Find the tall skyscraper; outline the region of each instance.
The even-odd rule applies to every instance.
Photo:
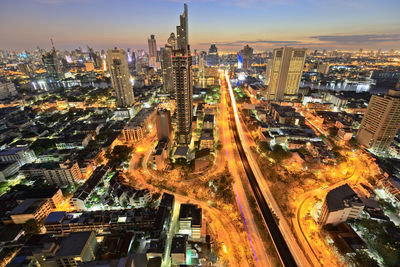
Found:
[[[190,144],[191,140],[193,109],[193,96],[192,63],[192,58],[188,41],[188,19],[187,6],[185,3],[184,8],[184,12],[180,17],[180,26],[177,26],[178,36],[177,40],[178,48],[179,49],[173,50],[172,63],[173,69],[173,81],[176,104],[177,128],[177,142],[180,144]]]
[[[149,56],[150,57],[156,57],[157,55],[157,47],[156,42],[155,35],[151,35],[150,38],[151,39],[148,39]]]
[[[48,82],[50,87],[53,89],[59,88],[61,86],[60,84],[60,80],[64,78],[60,61],[58,58],[57,53],[52,40],[52,50],[48,52],[43,53],[42,55],[42,59],[44,66],[46,70]]]
[[[172,46],[168,45],[165,45],[165,48],[162,49],[161,54],[161,67],[162,71],[163,87],[163,92],[169,94],[174,95],[173,79],[172,72]]]
[[[177,49],[187,49],[188,43],[188,11],[187,4],[184,4],[184,11],[182,15],[180,15],[180,24],[181,25],[177,26]]]
[[[211,44],[211,45],[208,52],[207,58],[207,62],[208,66],[215,66],[219,64],[218,50],[215,44]]]
[[[367,110],[362,120],[361,124],[357,133],[356,138],[360,144],[373,150],[373,151],[382,153],[387,151],[394,139],[400,127],[400,90],[394,90],[390,89],[387,94],[383,96],[373,95],[370,100]]]
[[[130,81],[130,75],[128,67],[127,59],[127,55],[124,50],[115,48],[107,51],[107,64],[111,77],[112,85],[116,93],[117,103],[119,107],[126,107],[130,106],[134,104],[134,96],[133,87]]]
[[[291,98],[289,97],[297,95],[303,71],[306,54],[306,49],[304,48],[283,47],[281,48],[274,49],[272,62],[268,65],[271,69],[267,71],[267,75],[266,84],[268,84],[268,88],[266,92],[265,98],[269,100],[282,100],[286,97]]]
[[[170,111],[166,109],[158,109],[157,111],[156,122],[157,134],[158,140],[167,139],[171,142],[171,132],[172,134],[171,125],[171,120]]]
[[[242,60],[243,63],[242,67],[243,69],[247,69],[251,63],[251,61],[250,63],[253,53],[253,49],[247,45],[240,51],[240,53]]]
[[[157,49],[156,40],[154,35],[151,35],[149,40],[148,38],[149,57],[149,65],[153,67],[157,66],[156,65],[157,59]]]

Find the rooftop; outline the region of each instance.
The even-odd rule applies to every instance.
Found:
[[[56,254],[56,256],[61,257],[76,256],[81,254],[89,239],[93,232],[89,231],[84,231],[86,232],[74,232],[70,234],[67,237],[63,238],[61,242],[60,249]]]
[[[45,199],[25,199],[21,204],[14,208],[11,212],[11,214],[15,215],[20,214],[30,214],[34,212],[44,204],[47,200]]]
[[[343,185],[329,191],[326,197],[326,200],[329,211],[334,211],[343,209],[349,206],[349,202],[353,203],[357,203],[361,205],[363,205],[363,203],[358,196],[347,183]]]

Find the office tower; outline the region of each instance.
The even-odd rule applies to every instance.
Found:
[[[127,55],[124,50],[115,48],[107,51],[107,66],[111,76],[112,85],[116,93],[117,103],[119,107],[126,107],[130,106],[134,104],[134,96],[133,89],[132,85],[130,81],[130,75],[128,67],[127,59]]]
[[[49,84],[52,89],[56,89],[60,87],[60,80],[64,78],[63,76],[61,64],[58,58],[57,53],[52,40],[51,39],[52,45],[52,50],[48,52],[43,53],[42,58],[43,63],[46,70],[48,81]]]
[[[156,57],[157,55],[157,49],[156,40],[154,35],[151,35],[149,40],[148,38],[149,57]]]
[[[150,39],[148,39],[149,58],[149,65],[153,67],[157,66],[156,65],[157,59],[157,49],[156,40],[154,35],[152,35],[151,34]]]
[[[389,90],[387,94],[383,96],[373,95],[370,100],[367,110],[362,120],[361,124],[357,133],[356,138],[360,144],[377,152],[383,153],[387,151],[394,139],[400,127],[400,90]]]
[[[158,109],[157,111],[156,122],[157,134],[158,140],[161,140],[166,139],[171,140],[171,132],[172,134],[171,125],[171,120],[170,111],[166,109]]]
[[[177,142],[180,144],[190,144],[191,140],[191,131],[193,111],[193,93],[192,68],[192,57],[190,53],[190,48],[188,44],[188,35],[187,31],[188,21],[187,6],[185,3],[184,8],[184,12],[180,17],[180,26],[177,26],[178,36],[177,40],[178,48],[177,50],[173,50],[172,62],[173,70],[173,81],[176,104],[177,128]]]
[[[268,85],[265,98],[268,100],[282,100],[286,97],[289,97],[297,95],[303,71],[304,64],[306,55],[306,48],[298,48],[284,47],[275,49],[274,48],[272,61],[269,66],[271,70],[267,70],[267,74],[269,73],[266,82]]]
[[[172,46],[168,45],[165,45],[165,48],[162,49],[161,54],[161,67],[162,71],[163,87],[163,92],[169,94],[173,95],[174,93],[173,83],[172,70]]]
[[[182,15],[180,15],[180,24],[181,25],[177,26],[177,49],[187,49],[188,43],[188,13],[187,4],[184,4],[184,11]]]
[[[242,67],[243,69],[247,69],[250,66],[251,62],[250,63],[253,53],[253,49],[247,45],[240,51],[240,53],[242,60],[243,63]]]
[[[211,44],[207,57],[207,62],[208,66],[215,66],[219,64],[218,50],[215,44]]]

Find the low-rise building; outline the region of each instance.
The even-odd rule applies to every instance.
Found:
[[[60,206],[64,200],[64,198],[61,189],[60,189],[56,187],[43,187],[45,188],[32,189],[24,191],[20,191],[16,193],[16,197],[15,197],[18,202],[22,202],[26,199],[48,199],[50,204],[51,208],[54,209]]]
[[[203,123],[203,129],[205,129],[212,130],[214,127],[214,115],[212,114],[207,114],[204,116]]]
[[[10,267],[19,266],[50,266],[77,267],[80,262],[88,262],[94,260],[97,248],[97,242],[95,233],[91,231],[87,231],[85,232],[80,232],[72,233],[66,236],[56,237],[47,234],[41,235],[34,235],[28,240],[11,261],[9,264]]]
[[[0,163],[0,182],[7,180],[5,179],[17,173],[19,170],[20,165],[19,164],[16,160],[15,162],[4,162]]]
[[[92,139],[92,135],[90,134],[78,134],[74,135],[70,135],[60,138],[56,139],[55,141],[57,149],[61,150],[68,149],[84,149]]]
[[[341,127],[343,128],[339,128],[337,135],[339,138],[345,141],[349,141],[353,136],[353,132],[351,128],[347,127]]]
[[[46,180],[49,185],[65,186],[74,185],[75,182],[79,182],[82,178],[82,174],[78,165],[77,162],[70,162],[52,162],[36,164],[31,164],[23,166],[21,170],[26,176],[35,177],[42,177]]]
[[[153,168],[157,169],[158,170],[164,170],[166,167],[167,166],[166,161],[168,157],[168,152],[170,149],[170,145],[171,145],[169,140],[164,138],[159,141],[152,154],[153,164]]]
[[[197,207],[197,205],[191,204],[181,204],[179,216],[179,233],[181,234],[188,235],[190,239],[195,240],[200,240],[202,237],[201,231],[202,225],[202,209]]]
[[[143,189],[139,190],[131,187],[124,184],[119,181],[120,177],[116,174],[110,181],[110,194],[114,199],[114,201],[121,204],[121,205],[125,204],[137,208],[145,207],[151,198],[151,192],[147,189]]]
[[[103,232],[120,231],[129,231],[133,232],[148,231],[153,229],[157,210],[153,209],[137,208],[139,209],[106,210],[74,213],[68,213],[64,211],[51,212],[44,221],[44,225],[48,233],[55,234],[64,234],[72,232],[89,231]]]
[[[134,118],[129,121],[122,131],[125,142],[136,142],[142,140],[146,134],[152,130],[155,125],[155,120],[156,112],[155,108],[151,107],[152,108],[144,108],[139,111]]]
[[[355,192],[351,188],[347,183],[343,185],[329,191],[323,204],[320,219],[319,221],[321,225],[336,225],[340,223],[345,222],[349,219],[358,218],[364,208],[364,204]]]
[[[400,200],[400,180],[395,178],[386,178],[382,180],[380,182],[383,187],[385,191],[392,195],[392,196],[398,198],[396,199]]]
[[[186,263],[186,253],[188,237],[187,235],[177,235],[173,237],[171,247],[171,261],[173,266],[185,265]]]
[[[205,149],[207,148],[211,150],[212,149],[213,149],[214,142],[213,131],[211,130],[203,130],[200,137],[200,151],[201,149]]]
[[[38,222],[42,220],[48,216],[51,210],[50,200],[46,199],[26,199],[20,204],[11,211],[10,216],[12,220],[15,224],[22,224],[27,222],[28,220],[33,219]]]
[[[109,169],[109,168],[102,165],[98,167],[85,183],[78,188],[75,192],[73,196],[70,200],[70,205],[76,209],[79,210],[86,210],[86,204],[93,192],[93,191],[98,184],[103,181],[104,176],[105,176]]]
[[[28,164],[33,162],[36,160],[36,156],[33,150],[30,149],[26,147],[16,147],[8,149],[1,151],[0,152],[0,162],[18,162],[19,166],[23,166],[24,164]]]

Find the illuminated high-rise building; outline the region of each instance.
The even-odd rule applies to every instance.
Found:
[[[265,82],[268,86],[265,97],[268,100],[282,100],[285,98],[289,98],[297,95],[303,71],[306,54],[306,49],[304,48],[283,47],[281,48],[274,49],[272,61],[268,65],[267,73]]]
[[[149,58],[149,65],[153,67],[157,66],[156,65],[157,59],[157,49],[156,40],[154,35],[151,35],[149,39],[148,40]]]
[[[192,69],[191,70],[192,62],[192,58],[189,50],[181,49],[179,50],[174,50],[172,59],[173,71],[173,82],[175,94],[176,104],[177,128],[177,139],[178,143],[183,144],[190,144],[191,140],[191,131],[193,111],[193,92]]]
[[[208,52],[207,58],[207,62],[208,66],[215,66],[219,64],[219,61],[218,50],[215,44],[211,44],[211,45]]]
[[[149,56],[150,57],[156,57],[157,55],[157,47],[156,42],[155,35],[151,35],[149,39],[148,40]]]
[[[368,109],[363,117],[361,124],[357,133],[356,138],[360,144],[378,153],[386,152],[392,143],[400,127],[400,88],[396,90],[389,90],[387,94],[383,96],[375,95],[372,96],[368,105]]]
[[[247,69],[251,63],[251,61],[253,54],[253,50],[250,46],[246,45],[240,52],[239,54],[241,55],[242,63],[242,67],[243,69]]]
[[[126,107],[134,105],[134,96],[133,87],[130,80],[130,76],[127,59],[127,55],[125,51],[121,49],[113,49],[107,51],[107,66],[111,76],[112,85],[116,93],[117,103],[119,107]]]
[[[64,74],[63,74],[60,60],[58,58],[56,50],[52,41],[52,50],[48,52],[44,52],[42,55],[42,59],[44,66],[46,70],[48,83],[51,89],[56,89],[60,87],[60,80],[64,78]]]
[[[172,46],[168,45],[165,45],[165,48],[162,48],[161,53],[161,67],[162,71],[163,87],[163,92],[169,94],[173,95],[174,91],[173,83],[172,70]]]
[[[180,17],[180,26],[177,26],[178,35],[177,42],[178,49],[173,50],[172,63],[173,85],[176,103],[177,130],[176,134],[178,144],[190,144],[191,142],[192,121],[193,113],[193,101],[192,58],[188,41],[188,16],[186,3],[184,6],[184,12]]]
[[[180,24],[181,25],[177,26],[177,49],[187,49],[188,43],[188,35],[189,37],[188,28],[188,11],[187,4],[184,4],[184,11],[182,15],[180,15]]]

